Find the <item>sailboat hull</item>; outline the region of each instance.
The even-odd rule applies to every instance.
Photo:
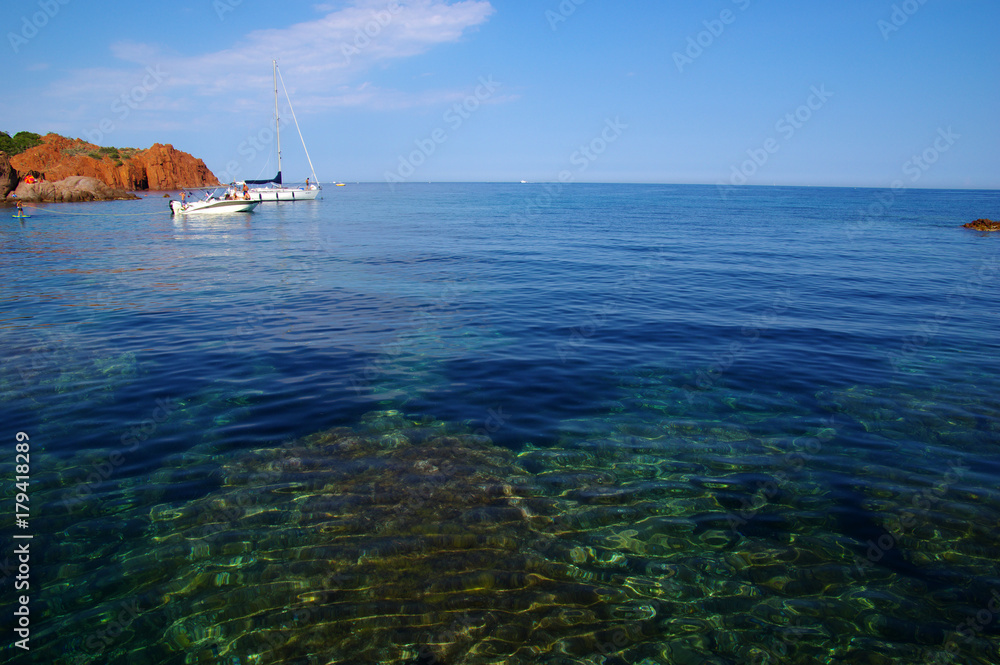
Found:
[[[308,188],[277,187],[263,188],[254,188],[249,190],[249,195],[251,200],[263,202],[286,201],[294,201],[315,200],[318,196],[320,192],[319,188],[313,185]]]

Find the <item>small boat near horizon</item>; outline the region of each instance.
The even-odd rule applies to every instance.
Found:
[[[282,180],[281,148],[280,137],[280,120],[278,102],[278,83],[280,76],[276,60],[272,60],[274,83],[276,139],[278,172],[274,178],[266,180],[249,180],[233,183],[238,191],[242,186],[263,185],[249,188],[249,195],[251,199],[259,202],[272,201],[278,202],[285,201],[316,200],[321,190],[315,172],[292,106],[289,96],[282,79],[281,84],[283,89],[311,171],[312,184],[307,177],[305,186],[297,187],[284,186]]]

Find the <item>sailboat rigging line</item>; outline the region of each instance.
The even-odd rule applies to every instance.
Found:
[[[275,60],[274,62],[274,70],[278,79],[281,81],[282,88],[285,93],[287,102],[291,113],[310,167],[313,179],[318,185],[319,181],[317,177],[303,137],[288,93]],[[277,86],[275,86],[276,106],[276,118],[277,116]],[[281,169],[280,164],[280,142],[279,145],[278,157],[279,161],[279,174]]]

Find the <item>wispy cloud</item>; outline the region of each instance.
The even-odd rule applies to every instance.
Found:
[[[458,90],[406,93],[365,85],[366,74],[376,66],[425,53],[436,45],[458,41],[489,18],[495,10],[488,0],[466,0],[450,3],[445,0],[357,0],[349,6],[337,8],[327,3],[312,6],[324,15],[286,27],[253,31],[228,48],[196,55],[181,55],[159,45],[124,41],[111,44],[111,53],[123,63],[121,68],[99,68],[71,71],[69,77],[53,84],[46,93],[63,101],[64,107],[94,103],[97,114],[114,99],[140,85],[151,66],[164,75],[155,93],[171,97],[174,108],[227,108],[233,110],[258,106],[266,102],[259,92],[270,87],[269,59],[277,58],[291,93],[296,85],[310,95],[296,95],[296,109],[303,113],[339,106],[359,106],[380,109],[435,103],[458,95]]]
[[[307,95],[302,97],[303,103],[316,110],[342,108],[366,108],[376,110],[395,110],[418,107],[445,106],[466,101],[471,90],[455,90],[435,89],[416,93],[402,92],[378,87],[368,82],[355,86],[345,86],[330,95]],[[479,103],[485,106],[516,101],[520,96],[512,95],[497,95]],[[300,99],[297,97],[295,103],[298,109]]]

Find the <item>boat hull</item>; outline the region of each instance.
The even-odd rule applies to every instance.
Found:
[[[291,188],[287,187],[259,188],[250,189],[249,192],[251,199],[259,202],[292,201],[315,200],[321,191],[317,186],[311,186],[308,188]]]
[[[237,212],[250,212],[261,202],[253,200],[219,200],[191,202],[185,204],[175,200],[170,202],[171,211],[175,214],[225,214]]]

